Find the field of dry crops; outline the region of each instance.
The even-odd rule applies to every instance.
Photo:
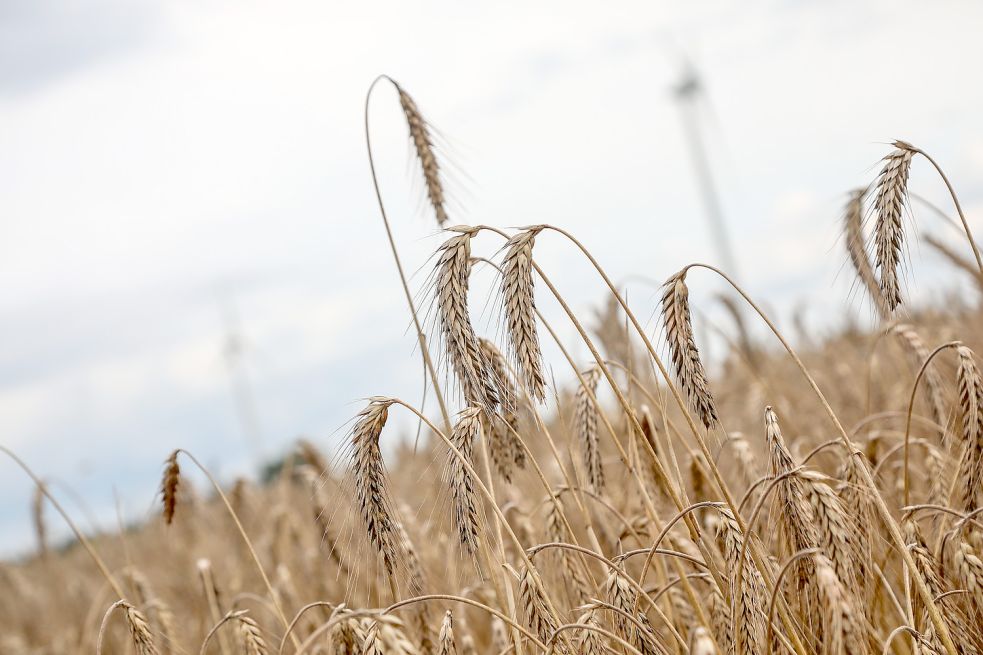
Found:
[[[956,295],[935,307],[908,307],[902,282],[907,233],[908,173],[912,165],[939,167],[914,145],[896,141],[871,185],[849,194],[843,218],[843,243],[865,303],[879,318],[878,329],[799,338],[796,353],[752,299],[711,266],[694,265],[665,277],[658,330],[645,330],[587,247],[558,227],[542,225],[506,232],[487,226],[450,226],[438,153],[413,98],[386,77],[398,92],[434,216],[447,233],[427,283],[427,307],[417,307],[386,223],[436,408],[423,414],[409,399],[373,397],[355,418],[339,453],[303,441],[269,484],[192,485],[187,471],[203,472],[192,452],[176,451],[167,459],[161,484],[161,518],[120,534],[95,536],[56,552],[45,547],[44,526],[62,511],[40,482],[36,500],[37,557],[0,566],[0,651],[5,655],[55,653],[374,654],[726,654],[983,653],[983,390],[977,353],[983,352],[979,298]],[[610,293],[595,316],[576,316],[535,258],[535,239],[548,233],[591,262]],[[722,330],[731,346],[721,362],[703,362],[691,317],[687,278],[698,275],[723,279],[732,322]],[[476,260],[499,269],[500,344],[478,335],[469,314],[469,275]],[[548,381],[541,346],[557,334],[536,309],[537,294],[560,304],[594,359],[576,362],[557,344],[565,359],[548,363],[565,378]],[[983,265],[975,245],[946,251],[953,276],[983,288]],[[385,426],[391,412],[422,422],[417,445]],[[475,235],[498,232],[505,246],[482,257],[470,249]],[[952,221],[973,239],[953,191]],[[768,326],[767,339],[748,325]]]

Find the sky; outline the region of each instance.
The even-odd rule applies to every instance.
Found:
[[[954,181],[972,226],[983,233],[983,91],[974,72],[983,58],[983,4],[969,1],[698,2],[530,3],[252,1],[0,0],[0,443],[16,451],[47,481],[82,525],[113,529],[117,502],[126,521],[152,514],[162,461],[176,447],[188,448],[225,480],[254,473],[256,460],[281,454],[301,435],[330,451],[368,395],[391,395],[419,401],[422,390],[418,352],[371,188],[362,125],[366,89],[379,73],[389,74],[409,91],[438,132],[453,201],[452,222],[510,227],[549,222],[578,234],[616,280],[630,280],[629,296],[644,317],[652,314],[657,284],[689,261],[717,261],[673,89],[688,62],[699,72],[705,92],[695,111],[735,251],[738,278],[783,321],[800,307],[817,330],[871,314],[853,287],[838,234],[845,193],[872,180],[891,140],[903,137],[934,155]],[[382,193],[414,292],[423,295],[431,255],[443,239],[427,210],[395,92],[381,84],[371,98],[370,124]],[[583,317],[604,300],[603,289],[579,256],[556,236],[538,240],[536,255]],[[0,555],[31,547],[30,482],[9,462],[0,464]],[[908,293],[916,299],[959,283],[930,250],[912,243]],[[472,306],[479,331],[495,334],[490,271],[477,271]],[[914,166],[912,188],[941,206],[952,208],[939,181],[922,161]],[[916,205],[912,225],[960,245],[956,233]],[[541,295],[541,306],[579,357],[587,357],[555,306]],[[712,315],[712,281],[692,280],[694,304]],[[235,400],[245,383],[255,419],[246,430]],[[501,243],[486,235],[475,241],[476,254],[494,255]],[[52,534],[66,534],[49,511]],[[561,378],[560,357],[546,351]]]

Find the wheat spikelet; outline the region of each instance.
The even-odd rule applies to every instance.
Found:
[[[719,530],[724,558],[730,575],[732,628],[726,636],[733,640],[734,652],[739,655],[751,655],[763,652],[765,641],[765,624],[758,609],[765,606],[764,592],[765,588],[763,578],[749,557],[742,557],[745,539],[731,510],[722,509]]]
[[[473,328],[468,310],[468,297],[470,266],[470,240],[478,229],[465,226],[458,226],[449,230],[457,233],[440,246],[435,281],[436,300],[438,311],[438,319],[448,362],[450,363],[468,405],[482,407],[491,414],[498,404],[498,396],[477,336]]]
[[[819,537],[819,545],[824,554],[828,558],[847,593],[852,593],[853,586],[861,579],[857,572],[858,553],[855,538],[858,528],[833,490],[822,475],[812,471],[804,471],[798,474],[803,481],[806,501],[811,508]]]
[[[726,654],[732,653],[734,648],[734,622],[731,609],[721,594],[716,588],[712,588],[708,594],[707,603],[715,643],[719,644],[721,653]]]
[[[246,655],[267,655],[269,651],[258,625],[254,620],[244,614],[238,614],[236,618],[239,630],[238,631],[243,648]]]
[[[598,428],[598,410],[590,395],[596,395],[597,387],[600,376],[600,369],[593,367],[583,375],[584,384],[577,387],[575,400],[576,410],[576,421],[578,437],[588,484],[596,492],[600,492],[604,485],[604,474],[599,445]]]
[[[125,619],[138,655],[160,655],[154,642],[152,634],[147,623],[146,619],[142,613],[129,603],[125,601],[120,601],[120,605],[123,610]]]
[[[177,491],[180,479],[180,468],[177,460],[178,452],[175,450],[166,461],[165,470],[162,480],[160,492],[161,493],[163,509],[163,517],[166,524],[170,525],[173,520],[176,508],[177,500]]]
[[[873,561],[874,539],[873,526],[877,525],[876,512],[869,488],[864,484],[859,467],[867,466],[866,459],[859,453],[845,459],[839,476],[842,481],[839,491],[841,506],[852,510],[853,522],[854,527],[864,526],[864,529],[858,529],[853,533],[856,570],[856,583],[861,591],[867,590],[873,574],[869,564]],[[844,584],[849,587],[853,582],[844,579]]]
[[[876,193],[874,201],[874,210],[876,215],[875,234],[875,264],[879,277],[879,285],[883,299],[888,309],[893,311],[902,301],[900,283],[899,279],[904,235],[903,230],[903,212],[907,199],[907,185],[911,162],[914,153],[911,145],[901,141],[894,141],[895,149],[884,158],[885,163],[876,182]]]
[[[329,633],[328,640],[331,650],[332,655],[361,655],[364,637],[361,633],[361,629],[356,619],[349,619],[341,621],[334,626]],[[350,614],[350,611],[346,609],[341,609],[340,614]]]
[[[399,560],[397,554],[398,536],[387,485],[385,469],[379,445],[379,439],[388,416],[388,409],[393,400],[377,397],[360,413],[352,430],[351,439],[353,450],[351,465],[358,508],[370,541],[377,549],[390,576],[395,575]]]
[[[523,567],[519,581],[519,598],[526,624],[544,643],[549,641],[559,626],[559,622],[550,609],[546,599],[542,581],[536,572]],[[565,655],[572,655],[567,641],[562,634],[556,643],[556,652]]]
[[[972,350],[960,345],[957,349],[958,358],[957,381],[960,414],[962,419],[962,436],[963,448],[958,470],[960,489],[960,507],[965,511],[971,511],[978,506],[983,480],[983,383]]]
[[[684,269],[667,280],[661,302],[663,321],[675,373],[678,381],[693,408],[706,428],[712,428],[718,421],[715,405],[709,389],[707,376],[694,339]]]
[[[506,331],[511,354],[525,386],[532,397],[542,402],[545,397],[545,383],[541,350],[536,325],[532,251],[536,236],[543,228],[534,226],[511,237],[506,244],[502,267],[501,293],[506,323]]]
[[[638,638],[637,634],[638,628],[628,617],[634,616],[635,600],[636,594],[623,572],[612,570],[605,582],[605,590],[607,602],[622,612],[613,613],[612,620],[616,633],[630,643],[635,643]]]
[[[441,179],[439,166],[435,153],[429,127],[412,97],[401,87],[397,84],[400,103],[406,117],[412,141],[421,166],[427,191],[428,198],[433,208],[438,225],[443,226],[448,220],[445,204],[444,188]]]
[[[969,592],[969,603],[975,607],[977,612],[983,611],[983,562],[970,544],[961,540],[948,550],[950,554],[948,558],[949,568],[959,588],[964,589]]]
[[[381,638],[379,624],[373,620],[367,627],[364,627],[364,635],[361,655],[387,655],[386,650]]]
[[[829,559],[820,553],[813,556],[815,561],[815,580],[823,610],[822,625],[822,655],[849,655],[867,652],[862,616]]]
[[[911,518],[902,521],[903,532],[918,573],[935,599],[952,590],[944,575],[942,566],[929,549],[924,540],[917,525]],[[966,649],[961,652],[971,653],[983,652],[983,636],[974,620],[966,616],[954,597],[950,596],[937,601],[942,619],[946,623],[954,641]],[[917,596],[912,599],[915,617],[920,620],[921,624],[930,626],[926,631],[926,635],[934,635],[934,626],[928,621],[927,610],[921,600]],[[938,638],[934,637],[938,647],[944,652]]]
[[[451,453],[448,467],[453,505],[453,519],[458,531],[460,543],[467,554],[474,557],[477,553],[479,536],[478,507],[474,483],[464,463],[456,454]],[[473,444],[481,436],[481,408],[471,407],[461,412],[451,434],[451,442],[468,462],[472,462]]]
[[[941,426],[943,438],[944,438],[947,413],[942,381],[935,367],[929,365],[925,369],[922,377],[928,388],[933,420]],[[906,324],[898,324],[892,330],[904,347],[910,358],[913,366],[917,369],[921,368],[930,355],[929,350],[913,326]]]
[[[457,655],[457,649],[453,627],[453,617],[451,611],[447,610],[441,624],[439,634],[439,655]]]
[[[583,655],[604,655],[605,650],[601,634],[592,629],[582,629],[579,643],[580,653]],[[577,623],[593,628],[597,628],[601,627],[599,613],[596,607],[590,607],[578,618]]]

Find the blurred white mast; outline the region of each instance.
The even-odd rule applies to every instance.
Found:
[[[258,464],[262,463],[263,449],[263,441],[255,398],[245,361],[245,340],[242,335],[240,319],[234,301],[226,297],[221,304],[222,315],[225,332],[223,354],[237,417],[244,440],[252,455],[252,459]]]
[[[702,83],[694,67],[684,58],[682,77],[672,90],[680,108],[685,135],[695,170],[695,175],[710,227],[711,235],[719,262],[725,272],[736,280],[740,278],[736,259],[730,241],[722,208],[699,123],[699,104],[705,97]]]

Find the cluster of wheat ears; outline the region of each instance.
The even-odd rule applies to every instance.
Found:
[[[844,329],[819,343],[804,336],[801,358],[765,313],[723,271],[696,263],[670,276],[661,290],[661,326],[650,335],[589,249],[563,229],[545,223],[509,232],[485,225],[448,227],[426,287],[435,321],[428,335],[401,264],[376,183],[379,206],[418,339],[430,395],[440,407],[433,417],[401,398],[374,396],[355,418],[341,451],[332,459],[304,440],[265,487],[240,481],[224,489],[188,451],[176,449],[167,460],[161,488],[162,518],[120,533],[85,536],[35,473],[7,451],[37,483],[38,555],[0,567],[0,650],[5,654],[89,652],[292,654],[710,654],[983,653],[983,385],[972,340],[981,338],[979,304],[954,295],[939,309],[908,310],[902,295],[909,169],[921,157],[937,169],[951,196],[973,258],[926,238],[979,285],[983,266],[958,200],[937,163],[916,146],[897,141],[871,186],[850,194],[842,225],[846,251],[865,297],[880,319],[877,330]],[[586,327],[534,256],[538,237],[560,239],[594,268],[608,301]],[[722,298],[733,318],[732,347],[719,364],[706,366],[695,337],[686,278],[697,273],[718,275],[732,291]],[[408,92],[384,75],[398,93],[433,212],[441,228],[451,222],[433,134]],[[477,262],[495,269],[500,288],[501,344],[478,335],[469,308],[469,280]],[[592,359],[578,362],[537,308],[537,282],[541,298],[573,325]],[[43,509],[54,507],[73,528],[79,542],[53,552],[45,543]],[[418,444],[392,435],[383,449],[389,412],[406,412],[421,428]],[[180,466],[199,468],[211,486],[198,494]],[[541,339],[548,337],[566,361],[544,365]],[[749,316],[767,327],[772,346],[744,325]],[[478,237],[493,243],[487,259],[471,252]],[[561,386],[548,371],[572,372]]]

